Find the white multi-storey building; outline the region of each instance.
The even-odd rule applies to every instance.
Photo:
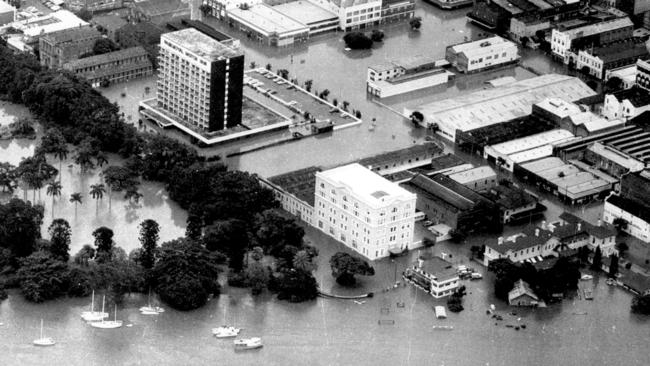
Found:
[[[221,130],[235,126],[241,122],[241,114],[243,79],[244,56],[239,47],[239,42],[231,40],[220,42],[192,28],[182,30],[161,35],[159,58],[159,66],[157,92],[157,105],[175,116],[178,121],[195,129],[209,132]]]
[[[310,0],[313,2],[339,15],[339,26],[341,30],[348,31],[368,28],[380,24],[382,17],[382,0]]]
[[[373,260],[388,256],[390,250],[405,250],[413,243],[416,195],[391,182],[356,163],[316,173],[315,199],[313,220],[316,227],[367,258]]]
[[[463,73],[469,73],[517,62],[520,58],[517,45],[515,43],[498,36],[494,36],[489,38],[448,46],[446,50],[446,60]]]

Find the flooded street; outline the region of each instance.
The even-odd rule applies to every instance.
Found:
[[[306,237],[320,249],[316,277],[323,292],[347,295],[374,292],[375,296],[360,305],[352,301],[320,298],[308,303],[292,304],[267,294],[253,298],[247,290],[229,288],[201,309],[181,313],[168,308],[158,317],[145,317],[137,310],[147,299],[133,295],[118,309],[117,317],[134,326],[111,330],[94,329],[83,323],[78,315],[89,307],[90,299],[62,299],[41,304],[27,303],[16,290],[0,307],[0,365],[314,365],[442,365],[450,366],[591,365],[647,365],[648,320],[630,313],[631,294],[605,284],[604,278],[594,278],[594,301],[573,298],[544,309],[512,309],[493,297],[493,276],[467,258],[470,244],[440,243],[433,248],[434,254],[451,253],[455,264],[468,264],[485,274],[482,281],[464,281],[469,293],[464,300],[465,311],[458,314],[448,312],[448,320],[436,320],[431,306],[445,304],[410,286],[384,291],[419,254],[415,251],[392,262],[388,258],[374,263],[377,275],[360,279],[358,288],[344,290],[333,281],[328,261],[343,245],[308,227]],[[340,33],[321,36],[295,48],[273,49],[242,39],[247,61],[289,70],[300,82],[311,79],[316,90],[330,89],[330,99],[350,102],[350,108],[362,111],[364,124],[328,135],[309,138],[226,159],[229,167],[270,176],[313,165],[330,166],[423,142],[426,132],[369,99],[365,91],[366,68],[373,63],[422,54],[442,59],[447,45],[475,37],[484,32],[465,21],[467,9],[445,12],[418,0],[416,14],[424,19],[420,32],[412,32],[407,25],[385,26],[386,40],[370,51],[345,52]],[[39,200],[45,205],[44,236],[53,216],[66,218],[72,226],[72,255],[84,244],[92,243],[91,231],[104,224],[114,230],[116,244],[128,251],[138,247],[138,224],[149,217],[159,222],[161,242],[184,235],[186,212],[170,201],[161,185],[147,182],[139,190],[145,195],[138,208],[128,204],[118,192],[112,195],[110,206],[108,196],[97,202],[88,195],[90,185],[99,181],[99,169],[83,176],[71,162],[71,158],[62,163],[62,195],[54,200],[42,190]],[[514,67],[458,79],[450,85],[381,101],[400,112],[405,105],[415,105],[483,87],[486,80],[507,75],[520,79],[535,76],[523,67]],[[130,122],[137,121],[137,101],[147,96],[143,88],[156,84],[153,77],[100,90],[111,100],[119,104]],[[212,338],[210,328],[226,324],[242,327],[244,336],[261,336],[265,343],[264,349],[235,354],[231,341]],[[33,153],[36,140],[0,141],[0,160],[16,164]],[[563,69],[535,51],[525,51],[522,65],[545,73]],[[6,103],[0,106],[0,122],[9,124],[15,117],[29,115],[24,108]],[[45,334],[57,340],[57,346],[46,349],[34,348],[30,342],[38,336],[41,317],[45,323]],[[506,319],[497,325],[485,312],[492,303]],[[556,218],[564,208],[545,195],[549,206],[548,218]],[[593,223],[600,212],[599,204],[585,207],[585,216]],[[67,200],[73,192],[81,192],[85,200],[77,209]],[[433,330],[432,325],[453,325],[453,331]],[[220,148],[222,154],[236,153],[241,147]],[[527,328],[517,331],[504,325],[526,324]],[[378,120],[373,132],[367,128],[372,117]],[[426,232],[418,225],[417,237]],[[224,28],[236,38],[242,35]],[[473,244],[481,244],[481,238],[474,238]],[[49,160],[58,169],[59,161]],[[29,200],[34,192],[26,191]],[[507,234],[519,228],[509,228]]]

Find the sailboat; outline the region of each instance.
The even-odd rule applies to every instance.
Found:
[[[81,313],[81,317],[84,321],[91,322],[100,321],[109,316],[109,314],[102,311],[103,312],[94,311],[94,291],[93,289],[92,295],[91,306],[90,311],[85,311]]]
[[[215,337],[220,338],[230,338],[238,336],[241,330],[241,328],[237,328],[233,326],[222,325],[224,326],[217,327],[212,329],[212,333]],[[224,312],[224,322],[225,322],[227,310],[227,303]]]
[[[148,305],[140,308],[139,311],[144,315],[158,315],[163,312],[165,311],[162,307],[154,306],[151,305],[151,289],[149,292],[148,303]]]
[[[116,318],[117,307],[115,304],[115,311],[114,320],[112,321],[107,321],[104,319],[100,320],[102,321],[92,322],[90,324],[91,326],[96,328],[105,329],[113,329],[122,327],[123,323],[120,319],[119,322]],[[104,310],[104,303],[103,301],[102,308],[102,313]]]
[[[43,334],[43,319],[41,319],[40,336],[41,337],[33,341],[34,346],[51,346],[55,345],[55,341],[50,337],[44,337]]]

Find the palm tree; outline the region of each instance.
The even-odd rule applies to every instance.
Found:
[[[55,197],[60,195],[62,187],[60,182],[55,181],[50,183],[47,187],[46,194],[52,196],[52,218],[54,215],[54,205]]]
[[[61,182],[62,162],[63,160],[67,159],[68,153],[68,149],[67,144],[63,143],[56,145],[54,152],[53,153],[54,157],[58,158],[59,160],[59,182]]]
[[[128,189],[126,192],[124,197],[130,201],[130,202],[139,203],[139,201],[143,196],[143,194],[142,194],[135,189]]]
[[[70,202],[75,204],[75,218],[77,214],[77,204],[82,204],[82,198],[81,193],[72,193],[69,200]]]
[[[98,212],[98,203],[100,199],[103,199],[103,196],[106,191],[104,184],[101,183],[97,184],[91,185],[90,195],[91,195],[93,199],[96,199],[96,212]]]

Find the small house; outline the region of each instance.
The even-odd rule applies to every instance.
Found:
[[[509,292],[508,297],[509,305],[514,306],[537,306],[539,302],[539,298],[535,294],[527,283],[521,279],[516,282],[513,289]]]

